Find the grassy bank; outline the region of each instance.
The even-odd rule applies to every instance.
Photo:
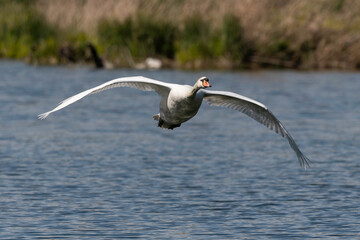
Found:
[[[121,61],[119,63],[131,65],[132,63],[141,61],[147,57],[153,57],[162,59],[177,67],[194,68],[216,67],[221,68],[237,68],[244,67],[247,63],[247,54],[252,51],[249,43],[244,39],[242,28],[238,18],[231,16],[225,16],[220,27],[213,29],[206,22],[200,18],[193,17],[185,20],[181,28],[170,22],[158,20],[141,15],[134,19],[129,18],[122,22],[115,20],[110,21],[106,20],[100,22],[97,32],[97,40],[101,48],[102,55],[107,59],[113,62]],[[220,59],[222,59],[221,65],[219,65]]]
[[[0,16],[0,57],[20,59],[29,58],[33,55],[35,57],[42,56],[47,57],[54,56],[56,52],[55,42],[57,38],[57,34],[56,30],[49,26],[39,14],[30,8],[30,3],[26,1],[21,2],[19,1],[1,1]]]
[[[349,0],[320,0],[315,2],[308,0],[296,1],[269,0],[259,1],[240,1],[226,0],[222,2],[211,0],[198,1],[194,0],[182,1],[119,1],[105,0],[99,6],[99,1],[91,0],[84,1],[0,0],[0,58],[24,59],[32,63],[47,64],[92,63],[94,48],[104,61],[116,67],[135,67],[149,57],[161,59],[165,66],[191,69],[206,68],[236,69],[265,67],[277,68],[322,69],[326,68],[349,69],[360,68],[360,17],[357,13],[360,8],[360,2]]]
[[[65,46],[70,46],[75,52],[75,57],[72,62],[83,62],[87,59],[86,54],[86,44],[89,40],[86,35],[78,32],[64,31],[53,25],[49,24],[43,15],[33,8],[34,1],[10,1],[0,0],[0,57],[14,59],[25,60],[31,63],[40,64],[57,64],[62,62],[60,54],[61,49]],[[69,62],[69,59],[64,59],[63,63]]]

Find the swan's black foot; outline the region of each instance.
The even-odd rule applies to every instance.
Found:
[[[158,127],[169,129],[173,130],[174,128],[179,127],[182,125],[180,124],[175,124],[171,125],[167,123],[165,123],[165,121],[160,118],[158,120]]]
[[[175,124],[177,125],[172,125],[169,127],[167,128],[173,130],[174,128],[179,127],[182,125],[180,124]]]
[[[158,123],[158,127],[162,127],[164,123],[164,121],[160,118],[159,117]]]
[[[174,128],[179,127],[182,125],[180,124],[174,124],[166,123],[160,116],[160,114],[157,114],[153,116],[154,120],[158,121],[158,127],[165,128],[165,129],[169,129],[173,130]]]

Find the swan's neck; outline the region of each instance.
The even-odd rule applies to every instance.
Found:
[[[192,89],[190,93],[190,96],[195,96],[196,94],[201,88],[200,88],[195,84]]]

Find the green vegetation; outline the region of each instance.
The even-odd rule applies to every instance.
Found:
[[[234,17],[228,17],[224,19],[224,23],[221,29],[212,30],[209,25],[201,19],[193,17],[186,20],[182,28],[176,27],[173,23],[165,21],[155,20],[150,17],[141,16],[133,20],[129,18],[122,22],[116,21],[102,20],[99,25],[97,30],[98,42],[101,47],[103,55],[105,58],[113,62],[121,61],[123,65],[130,64],[131,66],[131,61],[140,61],[148,57],[165,58],[169,60],[178,62],[181,66],[189,62],[200,60],[213,60],[226,55],[234,59],[241,59],[244,47],[244,41],[242,37],[242,30],[238,19]]]
[[[88,61],[87,44],[90,41],[88,36],[84,33],[67,31],[62,31],[55,26],[50,25],[42,15],[32,7],[33,1],[29,0],[7,1],[0,1],[0,57],[4,58],[19,59],[24,59],[32,63],[55,64],[62,62],[67,63],[69,59],[62,60],[59,53],[63,46],[69,45],[74,52],[74,58],[71,62],[77,62]]]
[[[128,63],[126,58],[130,57],[136,61],[140,61],[148,57],[152,57],[165,58],[177,62],[180,66],[184,66],[188,63],[193,67],[192,63],[198,61],[204,61],[212,67],[215,66],[216,59],[223,57],[235,61],[234,67],[239,67],[246,59],[251,51],[243,36],[242,28],[239,20],[233,16],[226,16],[220,29],[212,29],[209,24],[200,18],[194,17],[187,19],[181,27],[177,27],[173,24],[165,21],[155,20],[150,17],[141,16],[133,20],[129,18],[122,22],[116,21],[103,20],[99,25],[97,31],[98,41],[104,50],[103,53],[106,58],[114,62],[119,58]]]
[[[179,32],[179,36],[176,45],[176,56],[178,60],[182,63],[189,61],[193,61],[199,59],[206,59],[217,56],[217,48],[218,50],[217,42],[219,41],[215,35],[206,23],[206,22],[199,18],[193,17],[184,21],[184,29]]]
[[[157,21],[141,16],[135,20],[127,19],[123,22],[102,20],[98,27],[97,34],[99,43],[104,50],[103,52],[106,57],[111,60],[116,60],[116,58],[123,58],[130,57],[136,60],[140,60],[150,56],[163,57],[171,59],[174,59],[175,50],[174,46],[176,31],[175,27],[171,24],[166,22]]]
[[[33,56],[41,58],[44,57],[56,56],[57,44],[57,34],[56,30],[48,25],[40,15],[29,7],[29,2],[25,1],[22,2],[18,1],[2,1],[0,11],[0,56],[9,58],[22,59]]]
[[[227,0],[228,8],[223,8],[219,14],[217,7],[223,4],[216,1],[209,5],[202,3],[197,8],[197,12],[182,11],[184,15],[180,18],[177,13],[192,6],[192,0],[182,1],[140,1],[138,5],[134,2],[126,3],[136,10],[130,14],[124,7],[115,17],[106,15],[106,7],[87,6],[88,12],[77,11],[91,2],[70,1],[63,3],[35,0],[0,0],[0,58],[20,59],[37,64],[93,63],[94,59],[92,55],[95,49],[102,59],[116,67],[135,67],[149,57],[154,57],[163,61],[166,66],[185,68],[234,68],[238,69],[263,67],[280,68],[360,68],[360,26],[360,18],[355,10],[358,2],[354,0],[334,0],[314,2],[310,0],[292,1],[286,4],[281,0],[269,0],[249,2],[237,5],[251,12],[244,17],[228,7],[239,3],[234,0]],[[75,10],[84,19],[90,19],[94,11],[101,12],[92,25],[77,26],[69,9]],[[127,13],[126,18],[121,20],[116,17],[121,13]],[[103,5],[118,4],[105,1]],[[54,3],[56,8],[49,8]]]
[[[122,22],[114,20],[101,20],[94,35],[74,30],[63,30],[55,26],[50,25],[36,10],[32,8],[29,1],[6,2],[0,12],[0,27],[0,57],[19,59],[25,59],[34,63],[47,63],[88,62],[92,60],[88,51],[88,43],[94,45],[102,57],[118,66],[131,66],[136,62],[140,62],[149,57],[155,57],[179,63],[179,66],[184,66],[190,62],[206,60],[210,67],[215,67],[216,59],[222,57],[236,61],[236,67],[240,67],[249,51],[243,36],[242,28],[238,19],[232,16],[225,16],[223,23],[219,29],[212,29],[209,24],[200,18],[194,17],[187,19],[181,28],[168,21],[155,20],[148,16],[141,15],[133,20],[129,18]],[[23,14],[14,14],[19,11]]]

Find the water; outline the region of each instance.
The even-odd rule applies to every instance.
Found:
[[[85,67],[36,67],[16,62],[1,61],[0,69],[0,239],[115,239],[124,238],[159,239],[360,239],[360,233],[360,136],[360,73],[271,71],[249,72],[206,72],[118,70],[98,71]],[[212,107],[204,104],[196,117],[173,131],[159,129],[151,117],[158,112],[159,97],[154,93],[125,88],[112,89],[89,97],[54,114],[44,121],[36,120],[37,114],[50,110],[62,99],[116,77],[142,75],[165,81],[190,84],[203,74],[209,77],[214,90],[231,90],[265,103],[289,130],[304,153],[313,161],[311,170],[301,170],[294,153],[284,139],[244,115],[231,110]]]

